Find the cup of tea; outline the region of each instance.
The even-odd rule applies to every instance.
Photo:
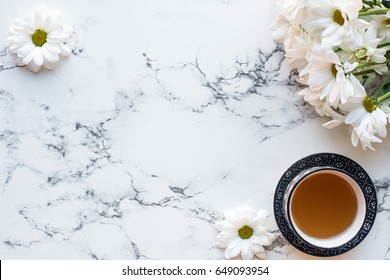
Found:
[[[366,236],[370,230],[375,219],[377,203],[375,188],[366,171],[354,161],[341,155],[328,153],[321,153],[308,156],[296,162],[282,176],[275,191],[274,206],[274,213],[279,229],[286,239],[294,246],[305,253],[317,256],[334,256],[348,251],[357,246]]]

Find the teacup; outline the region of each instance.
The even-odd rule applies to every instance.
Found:
[[[297,161],[288,168],[281,177],[276,188],[274,198],[274,216],[280,232],[291,245],[303,252],[314,256],[329,257],[345,253],[360,244],[370,231],[375,220],[377,208],[377,200],[375,186],[364,168],[351,159],[342,155],[331,153],[316,153],[303,158]]]
[[[283,207],[288,222],[297,235],[307,242],[315,246],[325,248],[331,248],[340,246],[351,240],[358,232],[363,225],[366,213],[366,202],[362,190],[357,182],[351,177],[345,173],[328,167],[314,167],[298,174],[290,183],[287,187]]]

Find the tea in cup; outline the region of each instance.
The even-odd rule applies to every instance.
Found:
[[[315,168],[302,173],[295,178],[287,188],[287,198],[285,201],[285,213],[292,229],[302,238],[313,245],[326,248],[337,247],[347,242],[353,238],[359,230],[363,224],[366,212],[366,204],[363,193],[356,181],[346,174],[340,171],[329,169]]]

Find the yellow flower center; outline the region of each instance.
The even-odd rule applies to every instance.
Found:
[[[336,77],[337,76],[337,72],[338,72],[336,68],[336,65],[334,64],[332,64],[331,69],[333,76]]]
[[[335,10],[333,16],[333,18],[334,22],[335,22],[340,25],[343,25],[345,20],[344,19],[342,15],[342,12],[339,10]]]
[[[240,229],[239,229],[238,233],[241,238],[244,239],[249,239],[253,234],[253,230],[252,228],[248,226],[245,226]]]
[[[372,112],[378,107],[377,104],[375,104],[368,96],[364,99],[363,104],[363,105],[366,110],[366,111],[371,113]]]
[[[367,60],[367,50],[366,48],[362,48],[360,49],[356,51],[355,50],[355,54],[356,58],[357,58],[364,61],[365,60]]]
[[[32,36],[32,40],[35,45],[40,47],[44,45],[46,42],[47,36],[47,32],[43,31],[45,30],[37,29],[33,35]]]

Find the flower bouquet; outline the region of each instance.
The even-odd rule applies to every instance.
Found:
[[[373,149],[372,143],[380,143],[387,134],[387,125],[390,118],[389,98],[390,94],[390,77],[389,73],[390,53],[390,1],[369,0],[276,0],[277,15],[273,23],[274,30],[273,35],[274,42],[284,44],[286,60],[299,72],[298,82],[305,87],[298,93],[322,116],[327,116],[333,119],[323,124],[326,128],[333,128],[341,124],[346,124],[350,126],[352,144],[356,146],[360,143],[364,149],[368,148]]]

